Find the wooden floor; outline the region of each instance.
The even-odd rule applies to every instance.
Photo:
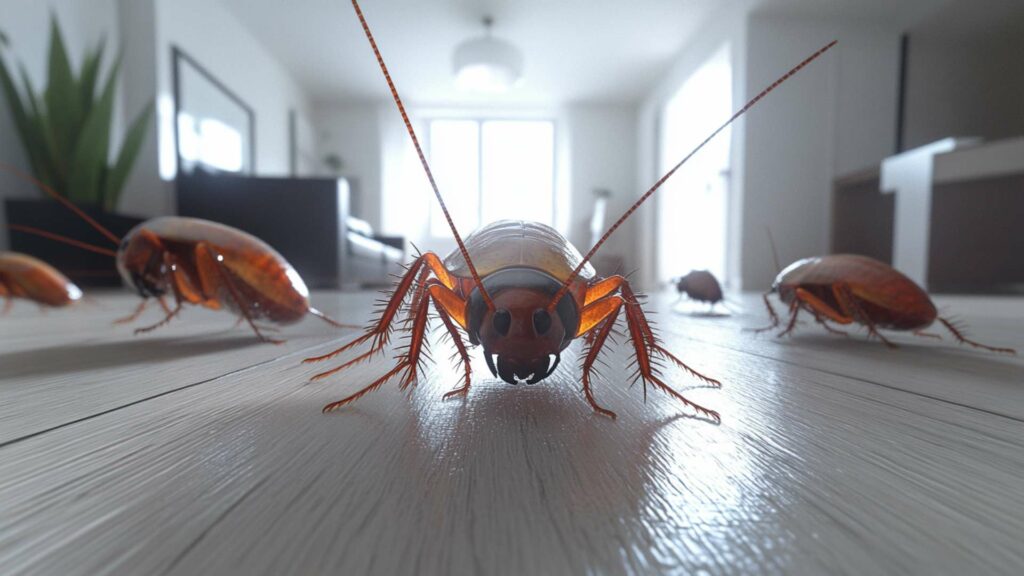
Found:
[[[620,418],[614,422],[591,413],[579,390],[574,348],[554,376],[538,385],[513,387],[492,378],[476,353],[474,387],[467,400],[440,400],[458,379],[442,344],[433,348],[438,363],[408,398],[391,385],[340,412],[321,416],[319,408],[387,370],[383,359],[323,382],[307,382],[319,367],[299,363],[352,337],[312,319],[285,329],[286,345],[259,344],[228,315],[191,309],[167,327],[140,338],[110,320],[131,310],[136,301],[119,293],[71,310],[43,313],[23,303],[0,321],[0,572],[7,574],[225,574],[564,574],[569,573],[1024,574],[1024,360],[901,335],[899,351],[857,338],[831,337],[808,323],[790,340],[741,332],[765,321],[759,299],[734,299],[732,317],[707,317],[673,311],[669,294],[650,302],[668,346],[695,367],[725,382],[721,390],[706,389],[676,370],[668,375],[692,399],[723,414],[720,427],[695,418],[663,394],[628,386],[626,347],[613,350],[595,393]],[[1024,300],[938,299],[939,306],[964,319],[979,340],[1024,349]],[[314,303],[345,321],[364,322],[375,294],[316,294]]]

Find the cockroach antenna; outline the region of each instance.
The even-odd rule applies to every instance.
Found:
[[[779,78],[749,101],[726,121],[699,144],[678,163],[667,172],[630,207],[605,233],[594,245],[564,282],[547,307],[549,313],[553,311],[562,297],[566,294],[573,281],[603,244],[617,229],[683,165],[717,135],[756,104],[764,97],[820,56],[837,44],[837,40],[833,40],[801,62]]]
[[[415,149],[439,204],[477,287],[489,310],[494,310],[495,306],[490,296],[485,289],[474,264],[449,212],[440,192],[421,146],[413,128],[403,103],[357,0],[352,0],[352,4],[355,11],[387,83]]]
[[[59,194],[46,184],[38,179],[31,176],[12,166],[6,164],[0,163],[0,170],[7,172],[22,180],[32,184],[63,205],[74,213],[116,245],[120,244],[121,240],[108,229],[100,224],[74,204]]]
[[[769,242],[772,253],[773,261],[775,268],[776,274],[780,273],[782,270],[775,242],[772,234],[770,228],[767,226],[765,226],[766,232]]]

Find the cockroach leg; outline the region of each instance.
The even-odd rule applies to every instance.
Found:
[[[849,333],[845,331],[836,329],[829,325],[827,320],[819,314],[817,312],[813,312],[813,315],[816,321],[828,332],[833,334],[840,335],[845,337],[849,337]]]
[[[435,308],[456,347],[462,363],[464,371],[464,378],[463,385],[444,394],[443,401],[459,395],[465,396],[468,394],[471,382],[471,360],[467,349],[455,324],[448,313],[440,305],[436,305]]]
[[[427,324],[430,299],[423,298],[416,309],[410,312],[413,316],[412,330],[409,336],[409,345],[394,368],[387,373],[359,391],[341,400],[325,405],[322,410],[323,413],[331,412],[344,406],[375,390],[401,372],[405,372],[401,380],[400,386],[403,390],[416,381],[422,354],[426,345],[425,335]]]
[[[967,338],[962,332],[962,330],[957,328],[954,324],[945,318],[937,317],[938,321],[945,326],[956,339],[960,343],[969,345],[973,347],[991,351],[1016,355],[1016,350],[1011,348],[994,347],[982,344]]]
[[[180,313],[182,306],[179,301],[174,308],[169,310],[166,316],[160,321],[150,326],[135,329],[133,334],[137,335],[150,332],[167,324],[176,316]]]
[[[615,416],[594,401],[590,387],[590,376],[598,354],[612,328],[621,308],[625,305],[628,331],[634,348],[637,376],[644,383],[645,397],[648,382],[693,409],[701,416],[720,422],[719,414],[689,400],[662,381],[652,360],[652,355],[656,354],[671,361],[692,375],[716,387],[720,387],[721,383],[698,372],[687,365],[660,345],[643,312],[639,303],[628,282],[623,277],[613,277],[611,284],[599,283],[588,289],[588,295],[593,288],[607,294],[618,288],[622,296],[608,296],[598,299],[587,298],[592,302],[589,306],[585,306],[581,314],[581,327],[576,336],[581,336],[588,331],[598,329],[598,333],[593,339],[584,362],[584,392],[591,406],[598,412],[610,417]]]
[[[168,305],[164,297],[162,296],[157,296],[156,298],[158,302],[165,314],[171,314],[171,309]]]
[[[3,295],[4,301],[2,310],[0,314],[5,316],[9,314],[13,307],[13,298],[8,295]]]
[[[776,335],[780,338],[789,335],[795,328],[800,308],[800,304],[799,300],[795,299],[790,303],[789,312],[790,316],[787,324],[784,330]]]
[[[896,349],[899,347],[888,339],[878,331],[872,318],[866,313],[860,305],[859,301],[847,284],[841,283],[835,286],[833,290],[840,306],[847,311],[850,316],[867,327],[869,339],[872,336],[876,337],[884,344],[891,349]]]
[[[140,316],[148,306],[149,302],[149,298],[143,298],[139,304],[133,312],[127,316],[115,320],[113,324],[118,325],[131,323],[138,319]],[[161,301],[165,310],[165,314],[170,314],[170,309]]]
[[[393,327],[393,322],[412,286],[423,263],[423,256],[414,260],[396,286],[379,317],[363,335],[326,354],[304,359],[302,363],[311,363],[323,361],[339,355],[354,347],[372,339],[370,350],[354,359],[340,366],[312,377],[312,380],[318,380],[338,372],[351,365],[366,359],[383,350],[389,340]]]
[[[923,330],[917,330],[913,332],[915,336],[940,340],[942,340],[941,335],[933,333],[926,332]]]
[[[766,292],[762,296],[763,301],[767,310],[768,310],[771,321],[771,325],[761,328],[748,330],[754,333],[760,333],[776,329],[780,323],[780,318],[771,304],[769,298],[770,292]]]
[[[593,395],[591,387],[591,374],[595,371],[593,367],[618,317],[623,301],[620,296],[609,296],[605,299],[613,304],[611,311],[602,319],[597,328],[587,333],[587,352],[582,367],[582,373],[583,391],[590,406],[598,413],[614,420],[618,416],[612,411],[604,408],[597,403]]]

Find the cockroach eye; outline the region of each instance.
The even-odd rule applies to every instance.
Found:
[[[500,335],[504,336],[508,334],[511,326],[511,315],[509,311],[504,309],[499,309],[494,313],[492,322],[494,328]]]
[[[533,314],[533,323],[535,331],[537,335],[544,335],[550,329],[552,321],[549,313],[544,309],[538,309]]]

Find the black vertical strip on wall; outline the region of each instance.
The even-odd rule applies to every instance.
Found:
[[[909,34],[905,33],[901,35],[900,50],[900,60],[899,69],[896,126],[895,153],[900,153],[904,151],[904,138],[906,107],[906,86],[908,70],[909,38]]]

